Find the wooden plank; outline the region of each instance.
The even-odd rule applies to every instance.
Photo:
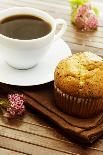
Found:
[[[54,127],[51,127],[48,123],[48,122],[42,120],[42,119],[38,113],[38,115],[34,113],[33,114],[33,110],[30,114],[30,111],[28,112],[27,113],[23,119],[21,118],[22,123],[23,122],[27,122],[27,123],[41,126],[48,128],[54,129],[52,128]]]
[[[8,149],[0,148],[0,155],[26,155],[23,153],[21,153],[9,150]]]
[[[45,154],[50,155],[56,155],[54,154],[59,155],[67,155],[67,153],[61,152],[55,150],[51,150],[47,148],[42,147],[37,145],[34,145],[20,141],[18,141],[14,139],[5,137],[6,136],[0,136],[0,147],[2,147],[6,149],[13,150],[11,151],[16,151],[22,153],[24,153],[28,155],[35,155],[33,154],[38,155],[47,155]]]
[[[90,51],[102,56],[103,54],[103,49],[100,49],[92,47],[85,46],[85,44],[81,46],[80,44],[76,44],[66,41],[68,45],[69,45],[71,50],[72,50],[72,53],[82,52],[86,51]]]
[[[93,48],[103,49],[103,43],[98,42],[97,44],[97,42],[87,41],[85,40],[84,42],[83,40],[78,38],[79,39],[75,38],[70,37],[70,38],[66,36],[62,37],[64,38],[64,40],[69,42],[81,45],[85,45],[89,47],[95,47]]]
[[[30,122],[29,124],[26,120],[26,122],[21,120],[17,120],[16,123],[12,121],[11,123],[5,123],[0,117],[0,125],[4,127],[6,127],[20,131],[21,131],[32,134],[41,136],[53,139],[59,141],[63,142],[61,141],[69,142],[68,140],[59,133],[55,130],[54,129],[54,128],[49,127],[39,124],[41,125],[37,124],[34,124],[35,120],[32,125]],[[43,120],[42,121],[43,123]]]
[[[75,30],[77,29],[73,29],[73,28],[68,26],[67,29],[66,34],[65,32],[65,36],[77,38],[75,39],[82,39],[85,41],[83,42],[87,41],[98,42],[96,43],[100,42],[103,43],[103,33],[98,31],[90,34],[88,33],[84,33],[77,31]]]
[[[59,6],[53,5],[55,4],[50,5],[42,1],[38,2],[40,1],[36,1],[33,3],[28,2],[27,4],[27,2],[15,0],[16,1],[7,1],[3,0],[5,1],[1,1],[1,3],[0,7],[4,9],[5,8],[7,8],[15,6],[21,6],[25,7],[23,6],[33,7],[44,10],[48,12],[49,11],[50,12],[51,11],[55,12],[56,9],[57,11],[58,7]],[[63,10],[67,10],[68,12],[68,8],[67,8],[60,6],[61,10],[58,11],[62,13],[63,12],[65,11]]]
[[[61,141],[57,141],[52,139],[37,135],[29,134],[21,131],[10,129],[12,128],[6,128],[2,126],[0,126],[0,136],[2,136],[6,138],[8,138],[19,141],[19,142],[23,142],[33,145],[42,146],[43,148],[47,148],[51,150],[55,150],[60,152],[72,154],[76,154],[76,153],[80,154],[82,150],[83,155],[84,153],[85,155],[87,150],[86,150],[82,147],[77,144],[70,143],[65,141],[59,142]],[[98,143],[98,147],[92,147],[88,148],[88,151],[92,151],[93,154],[94,152],[94,154],[98,152],[99,153],[103,153],[103,146],[102,148],[103,143],[101,140],[101,143]],[[42,131],[41,132],[42,134]],[[4,147],[4,144],[3,145]]]
[[[74,150],[76,155],[77,149],[79,152],[78,148],[73,149],[75,148],[69,143],[63,142],[65,143],[56,140],[41,136],[35,134],[31,134],[20,131],[15,130],[1,126],[0,127],[0,135],[6,137],[14,139],[20,141],[33,145],[43,146],[41,147],[46,148],[53,150],[54,150],[65,153],[74,154]],[[42,131],[41,132],[42,134]]]

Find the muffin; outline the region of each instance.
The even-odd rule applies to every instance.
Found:
[[[103,65],[102,58],[90,52],[83,52],[85,53],[81,53],[73,54],[72,56],[62,60],[59,63],[55,70],[54,77],[54,86],[56,103],[57,107],[63,111],[64,112],[70,115],[75,116],[82,118],[87,118],[97,114],[103,111]]]

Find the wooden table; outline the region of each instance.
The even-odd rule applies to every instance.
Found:
[[[77,155],[77,154],[84,155],[102,155],[103,153],[103,138],[102,138],[90,147],[82,146],[73,142],[62,135],[57,128],[44,118],[43,119],[40,115],[33,111],[28,110],[26,114],[23,119],[19,119],[15,121],[15,120],[9,123],[5,122],[0,116],[0,155],[21,155],[25,154],[40,155],[64,155],[68,154]],[[78,52],[76,51],[90,50],[98,53],[102,55],[103,49],[103,20],[100,14],[99,21],[99,26],[98,31],[97,31],[93,33],[85,33],[77,31],[70,23],[70,8],[68,2],[68,0],[0,0],[0,10],[15,6],[28,6],[38,8],[48,12],[49,13],[54,17],[57,18],[63,18],[67,21],[68,25],[68,28],[63,38],[71,48],[73,53]],[[96,3],[96,0],[95,0],[95,4],[99,7],[101,11],[103,7],[102,0],[99,0],[99,3]]]

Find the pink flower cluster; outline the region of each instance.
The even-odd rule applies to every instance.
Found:
[[[84,30],[84,31],[88,31],[96,29],[98,25],[98,22],[97,17],[95,13],[92,9],[91,5],[90,4],[86,4],[84,5],[79,7],[77,11],[77,14],[75,18],[75,23],[78,28]]]
[[[22,95],[18,94],[9,94],[8,97],[10,104],[7,109],[7,111],[5,115],[6,117],[11,118],[16,118],[14,117],[18,116],[22,115],[25,111],[24,100],[24,96],[21,94]]]

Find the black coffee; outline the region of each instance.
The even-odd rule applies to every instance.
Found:
[[[51,30],[51,25],[49,23],[38,17],[29,15],[14,15],[16,16],[11,16],[4,19],[0,22],[0,33],[8,37],[16,39],[25,40],[35,39],[40,38],[48,34]]]

